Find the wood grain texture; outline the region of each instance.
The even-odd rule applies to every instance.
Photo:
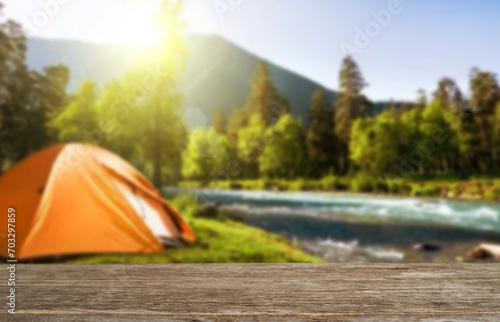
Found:
[[[73,321],[77,320],[94,321],[103,319],[117,321],[139,320],[144,321],[230,321],[234,320],[253,321],[382,320],[386,321],[413,320],[463,320],[500,321],[500,264],[461,264],[451,265],[421,264],[417,265],[355,264],[176,264],[140,265],[121,264],[107,265],[35,265],[19,264],[16,273],[16,296],[17,314],[13,316],[7,313],[7,306],[3,304],[0,314],[0,320],[18,320],[35,321],[50,320]],[[8,295],[7,279],[8,271],[3,268],[0,272],[2,298]]]

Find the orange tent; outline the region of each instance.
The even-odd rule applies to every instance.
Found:
[[[8,258],[7,241],[14,236],[8,234],[8,208],[15,209],[15,259],[21,259],[59,255],[101,253],[127,253],[142,252],[147,253],[160,252],[164,243],[195,240],[194,234],[178,213],[165,202],[158,191],[135,169],[116,155],[95,146],[83,144],[57,145],[36,153],[12,168],[0,178],[0,210],[3,214],[4,222],[0,224],[0,232],[1,256]]]

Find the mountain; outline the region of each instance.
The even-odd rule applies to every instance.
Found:
[[[186,40],[189,56],[185,75],[180,86],[185,97],[184,108],[198,108],[202,110],[207,118],[212,121],[216,107],[223,107],[228,116],[236,109],[244,105],[249,94],[251,82],[257,63],[263,59],[217,36],[191,35]],[[102,86],[111,80],[120,77],[133,65],[132,55],[128,55],[122,48],[110,45],[98,45],[66,40],[28,39],[27,63],[30,69],[41,70],[46,66],[62,63],[68,66],[71,71],[70,91],[74,90],[82,80],[89,78],[95,81]],[[289,100],[293,114],[300,117],[307,123],[308,117],[308,109],[313,92],[320,87],[329,93],[329,97],[333,100],[333,93],[319,84],[274,63],[269,63],[270,71],[276,86]]]
[[[30,68],[38,71],[42,71],[44,67],[61,63],[66,65],[70,68],[71,76],[69,87],[69,92],[75,90],[80,82],[86,79],[92,79],[100,85],[104,85],[107,82],[122,75],[125,70],[131,65],[131,58],[121,52],[121,48],[109,45],[96,45],[78,41],[58,40],[32,38],[27,41],[27,63]]]

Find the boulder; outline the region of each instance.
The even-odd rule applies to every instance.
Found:
[[[219,204],[214,202],[210,202],[208,203],[202,204],[199,208],[197,212],[197,216],[207,218],[215,218],[218,216],[219,212]]]
[[[413,250],[418,251],[422,251],[429,252],[438,251],[441,249],[440,246],[426,243],[417,243],[419,244],[414,244],[412,247]]]

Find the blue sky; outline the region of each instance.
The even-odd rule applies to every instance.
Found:
[[[433,91],[439,78],[446,76],[454,78],[466,93],[468,89],[468,74],[473,66],[500,73],[500,1],[492,0],[473,1],[457,0],[240,0],[186,0],[185,11],[186,20],[191,31],[218,34],[257,54],[319,82],[332,89],[337,89],[340,64],[345,53],[341,48],[347,44],[354,48],[356,34],[368,44],[364,48],[358,47],[354,56],[370,86],[364,91],[373,100],[402,99],[408,100],[415,99],[417,88],[424,88],[429,92]],[[148,15],[154,13],[158,4],[157,0],[29,0],[4,0],[7,16],[23,22],[30,21],[41,9],[40,3],[62,2],[51,19],[36,31],[36,36],[63,39],[77,39],[96,42],[106,42],[118,40],[122,34],[143,34],[148,21]],[[371,13],[380,14],[383,10],[385,20],[378,22]],[[355,30],[362,30],[362,36]]]

